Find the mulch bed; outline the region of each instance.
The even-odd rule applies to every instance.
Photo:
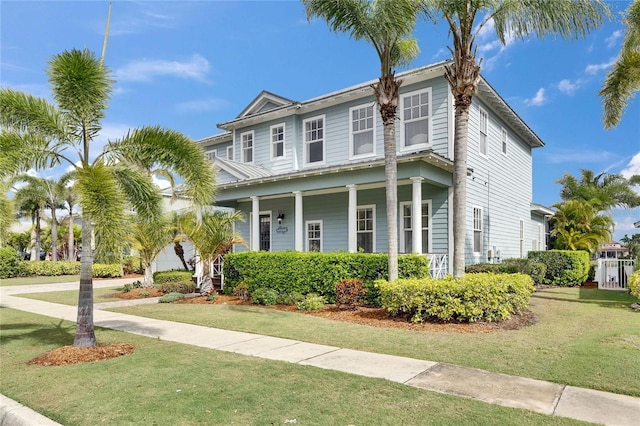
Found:
[[[84,347],[64,346],[45,353],[31,360],[28,364],[32,365],[49,366],[59,366],[72,364],[105,360],[129,354],[134,352],[134,346],[126,343],[114,343],[112,344],[99,344],[93,347]]]

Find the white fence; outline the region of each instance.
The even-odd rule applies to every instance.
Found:
[[[432,278],[444,278],[448,273],[448,258],[447,254],[428,253],[426,255],[429,261],[429,271]]]
[[[628,259],[598,259],[598,264],[596,268],[595,279],[598,283],[598,288],[602,289],[621,290],[628,289],[628,280],[634,269],[634,260]]]

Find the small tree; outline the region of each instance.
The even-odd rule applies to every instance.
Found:
[[[568,250],[585,250],[592,254],[603,244],[609,242],[611,237],[611,230],[613,226],[613,221],[609,216],[603,215],[599,215],[596,207],[586,201],[572,199],[554,205],[557,211],[552,218],[553,228],[550,234],[556,238],[555,245],[555,249]]]
[[[161,251],[171,242],[170,223],[166,217],[163,216],[150,221],[136,219],[132,225],[131,239],[133,248],[138,250],[144,269],[144,275],[142,287],[148,288],[153,287],[152,263],[156,260]]]

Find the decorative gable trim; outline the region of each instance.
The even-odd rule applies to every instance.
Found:
[[[238,119],[249,116],[262,113],[288,105],[294,104],[294,101],[288,99],[264,90],[236,117]]]

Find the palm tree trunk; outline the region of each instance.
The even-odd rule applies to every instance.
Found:
[[[93,254],[91,249],[92,231],[92,227],[88,217],[83,217],[82,232],[82,250],[81,263],[80,284],[78,306],[77,322],[74,342],[74,346],[79,347],[88,347],[97,345],[94,329],[93,312],[93,295],[92,274]]]
[[[142,282],[142,287],[147,288],[152,288],[154,284],[153,277],[152,269],[152,265],[150,261],[145,261],[144,273],[143,284]]]
[[[53,261],[57,261],[58,260],[57,251],[58,245],[57,236],[58,238],[57,231],[57,222],[55,210],[56,210],[55,207],[51,209],[52,221],[51,227],[52,241],[52,256],[51,260]]]
[[[463,276],[465,271],[466,217],[466,201],[467,197],[466,192],[467,166],[467,147],[466,143],[468,134],[469,106],[465,106],[457,105],[455,112],[454,161],[453,213],[453,254],[453,275],[457,278]]]
[[[70,208],[69,212],[68,239],[68,260],[73,261],[75,260],[74,236],[73,227],[73,214],[71,209]]]
[[[40,211],[36,212],[36,217],[35,240],[35,259],[30,259],[32,260],[39,261],[40,259],[41,245],[41,224]]]
[[[185,270],[185,271],[189,271],[189,268],[185,260],[184,255],[184,250],[180,242],[176,241],[174,243],[174,251],[181,261],[182,264]]]

